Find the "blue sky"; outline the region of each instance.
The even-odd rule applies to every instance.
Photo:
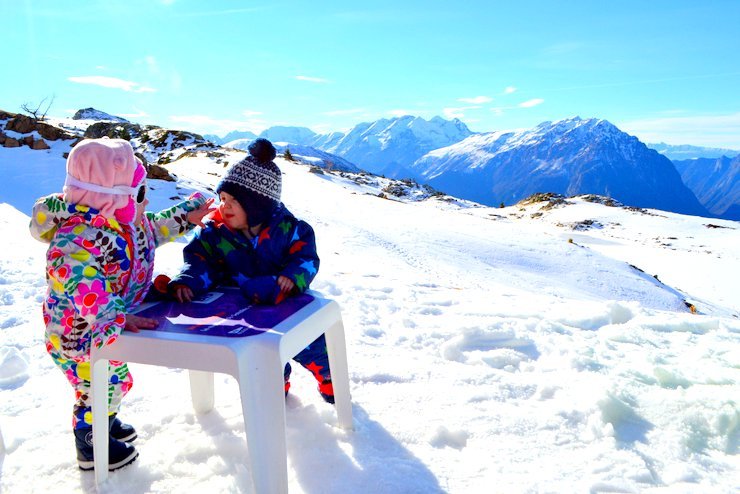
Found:
[[[646,142],[664,142],[740,149],[740,40],[736,30],[740,17],[740,1],[513,1],[380,1],[360,2],[140,0],[126,1],[27,1],[4,2],[2,13],[4,29],[3,76],[0,80],[0,109],[17,112],[24,103],[38,104],[43,98],[55,97],[49,115],[69,116],[78,109],[91,106],[142,123],[222,135],[231,130],[260,131],[273,125],[306,126],[319,133],[348,129],[357,123],[406,114],[460,119],[476,132],[534,127],[541,122],[574,116],[604,118]]]

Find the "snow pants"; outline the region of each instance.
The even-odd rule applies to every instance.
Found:
[[[92,424],[92,418],[90,389],[91,369],[89,354],[70,359],[66,358],[51,345],[47,343],[47,349],[54,362],[61,370],[74,389],[76,401],[73,407],[73,417],[72,421],[74,429],[90,428]],[[108,401],[108,415],[118,412],[122,398],[126,395],[133,385],[133,379],[126,363],[118,361],[110,361],[109,366]]]
[[[322,389],[322,383],[331,381],[331,377],[325,337],[323,334],[293,358],[294,360],[311,372],[319,384],[319,388],[321,392],[333,395],[333,389],[330,393],[331,385],[324,385]],[[289,387],[289,377],[291,372],[291,368],[290,364],[286,364],[284,374],[286,385],[286,393]]]

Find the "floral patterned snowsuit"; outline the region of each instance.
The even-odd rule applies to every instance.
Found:
[[[143,300],[151,283],[155,248],[183,234],[191,228],[185,215],[205,201],[205,197],[199,195],[158,213],[146,212],[140,226],[127,225],[101,215],[97,210],[82,205],[65,203],[59,193],[39,199],[34,206],[30,227],[31,233],[36,239],[48,243],[46,275],[48,288],[43,310],[46,349],[75,390],[76,400],[73,411],[73,426],[78,429],[91,427],[90,374],[90,345],[100,348],[114,342],[124,329],[126,314]],[[130,390],[133,381],[126,363],[110,361],[109,413],[117,413],[123,396]]]

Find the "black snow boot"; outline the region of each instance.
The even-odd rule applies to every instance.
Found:
[[[109,471],[114,471],[130,464],[138,458],[138,453],[135,448],[131,445],[115,439],[109,435],[109,458],[108,467]],[[94,464],[92,438],[92,428],[80,428],[74,430],[78,465],[81,470],[94,470]]]
[[[120,419],[118,419],[116,414],[114,414],[109,416],[109,428],[111,437],[119,441],[130,443],[134,441],[138,436],[136,431],[131,425],[123,423]]]

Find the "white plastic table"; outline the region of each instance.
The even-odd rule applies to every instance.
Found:
[[[108,391],[108,361],[113,360],[188,369],[189,373],[193,406],[197,414],[212,410],[214,403],[214,372],[229,374],[237,380],[239,386],[253,482],[257,494],[287,492],[287,455],[285,425],[286,419],[283,368],[287,362],[321,335],[325,334],[335,397],[335,405],[339,425],[345,429],[353,428],[344,329],[338,304],[309,290],[313,300],[271,328],[248,336],[232,337],[144,329],[138,333],[124,332],[115,343],[101,349],[93,349],[91,356],[91,380],[94,464],[96,484],[108,478]],[[96,432],[100,423],[104,426],[103,433]]]

